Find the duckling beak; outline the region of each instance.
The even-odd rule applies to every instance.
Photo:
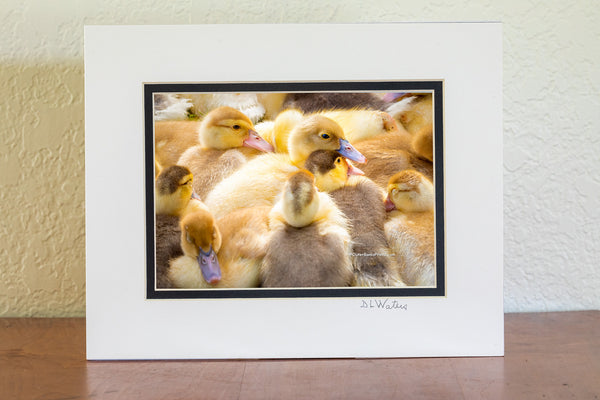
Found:
[[[274,147],[260,136],[258,133],[252,130],[249,130],[249,134],[248,138],[243,141],[243,146],[254,148],[261,151],[266,152],[274,152]]]
[[[198,194],[194,191],[192,191],[191,198],[191,199],[195,199],[200,201],[202,200]]]
[[[204,279],[210,284],[215,284],[220,281],[221,277],[221,271],[217,256],[211,245],[208,253],[206,253],[199,247],[199,255],[197,259],[199,265]]]
[[[356,167],[351,163],[346,160],[347,166],[348,166],[347,171],[347,175],[348,177],[352,175],[363,175],[365,174],[363,171]]]
[[[388,195],[386,198],[384,205],[387,212],[390,212],[396,209],[396,207],[394,203],[393,203]]]
[[[358,151],[346,140],[339,138],[340,148],[336,150],[342,156],[359,163],[365,163],[367,158]]]

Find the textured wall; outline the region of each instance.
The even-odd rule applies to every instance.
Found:
[[[563,1],[514,0],[501,2],[477,0],[417,2],[392,0],[323,2],[313,0],[275,1],[214,1],[180,0],[93,1],[65,0],[54,1],[6,0],[0,12],[0,143],[0,274],[0,316],[84,316],[85,309],[84,131],[83,78],[83,24],[300,23],[427,21],[502,21],[504,25],[504,117],[505,303],[506,311],[537,311],[600,308],[598,265],[600,261],[600,179],[595,172],[600,168],[600,123],[597,115],[600,108],[600,11],[595,0]],[[410,38],[381,38],[397,48]],[[269,43],[242,44],[256,46],[258,60],[262,51],[269,51]],[[191,44],[201,48],[203,38],[184,38]]]

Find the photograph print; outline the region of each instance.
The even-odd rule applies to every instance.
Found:
[[[445,296],[443,158],[443,81],[380,82],[144,84],[146,187],[147,299],[198,298],[279,297]]]

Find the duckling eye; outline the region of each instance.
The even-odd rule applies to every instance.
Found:
[[[330,138],[330,135],[326,133],[322,133],[320,136],[324,139],[326,139]]]
[[[235,130],[237,130],[241,129],[241,126],[237,124],[236,124],[231,127]]]
[[[341,159],[339,156],[337,159],[336,157],[335,163],[337,163],[337,164],[341,163]]]

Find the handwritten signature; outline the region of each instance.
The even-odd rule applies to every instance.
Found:
[[[407,310],[407,304],[401,304],[398,300],[392,299],[386,298],[388,299],[377,299],[361,300],[360,308],[367,309],[376,309],[395,310],[393,309],[402,310]]]

